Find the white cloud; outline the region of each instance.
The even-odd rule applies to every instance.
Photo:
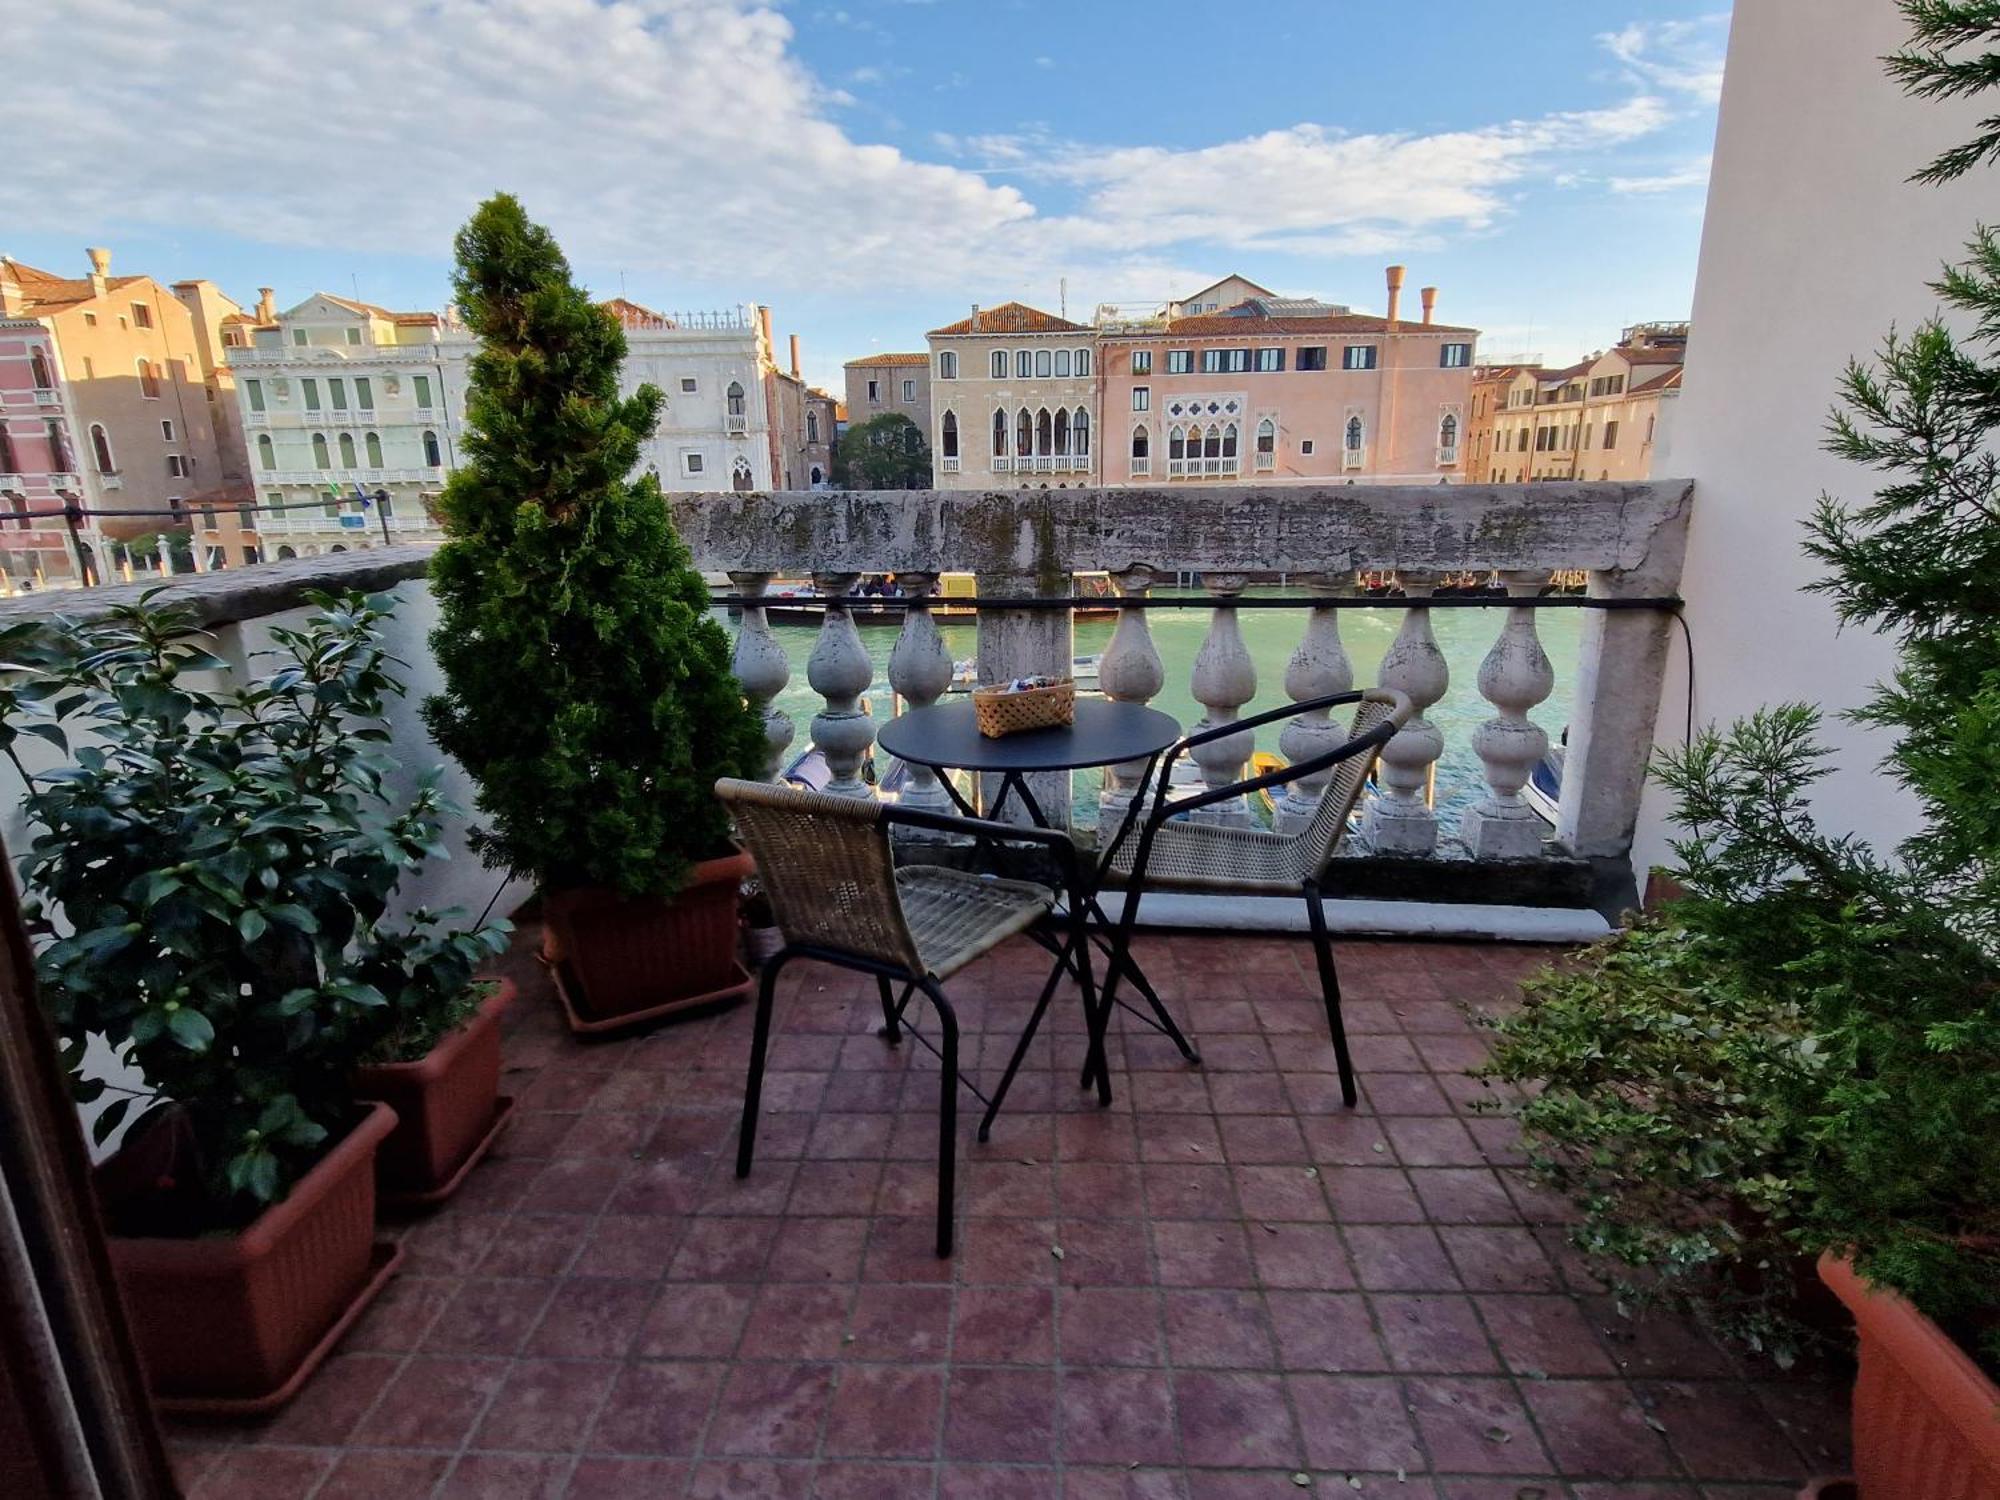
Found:
[[[1707,156],[1672,170],[1653,175],[1613,176],[1608,179],[1608,185],[1614,192],[1628,194],[1657,194],[1689,189],[1705,189],[1709,179],[1711,162]]]
[[[20,66],[10,77],[13,117],[36,121],[39,149],[17,153],[0,180],[0,224],[110,238],[121,229],[217,229],[265,242],[439,257],[479,198],[500,187],[517,193],[580,262],[741,289],[744,297],[891,288],[997,297],[1047,291],[1062,273],[1104,299],[1150,295],[1225,251],[1376,255],[1423,247],[1493,226],[1521,188],[1662,129],[1673,112],[1649,89],[1614,107],[1430,134],[1347,134],[1313,122],[1191,149],[1095,148],[1032,125],[1016,136],[935,137],[938,162],[858,139],[831,115],[852,101],[799,63],[791,21],[769,0],[430,0],[418,7],[336,0],[278,8],[242,0],[66,0],[62,6],[11,6],[10,56],[63,58],[91,38],[90,68]],[[1650,32],[1618,55],[1645,60],[1663,45]],[[827,25],[869,25],[850,10],[814,11]]]
[[[1703,104],[1713,105],[1720,97],[1728,16],[1722,13],[1690,20],[1634,22],[1614,32],[1600,34],[1597,39],[1643,86],[1681,93]]]

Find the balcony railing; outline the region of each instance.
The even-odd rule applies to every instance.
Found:
[[[955,456],[947,456],[940,459],[940,471],[946,473],[959,473],[961,466],[961,460]]]
[[[1135,456],[1130,461],[1130,474],[1134,477],[1150,477],[1150,456]]]
[[[1684,481],[1642,483],[1424,487],[1343,486],[1316,505],[1299,505],[1295,488],[1251,484],[1178,502],[1134,491],[1083,488],[1002,492],[968,503],[962,492],[817,493],[673,495],[676,519],[701,568],[727,572],[746,601],[761,597],[772,578],[811,576],[826,605],[810,681],[825,703],[809,726],[839,795],[874,796],[860,773],[875,727],[860,701],[876,670],[841,599],[862,573],[894,572],[905,586],[930,596],[942,572],[971,572],[989,605],[978,612],[977,672],[981,681],[1069,669],[1072,632],[1067,608],[1033,608],[1033,597],[1064,599],[1076,572],[1108,571],[1121,594],[1117,625],[1099,663],[1099,683],[1110,698],[1145,703],[1163,690],[1166,674],[1147,621],[1154,580],[1199,574],[1210,619],[1187,686],[1210,727],[1256,712],[1257,671],[1238,624],[1251,575],[1286,575],[1291,593],[1312,599],[1282,688],[1294,701],[1361,686],[1340,639],[1340,610],[1359,606],[1402,611],[1401,625],[1375,677],[1410,698],[1416,714],[1386,748],[1354,842],[1376,856],[1514,870],[1561,865],[1586,888],[1606,864],[1630,877],[1629,852],[1668,642],[1668,612],[1679,580],[1692,487]],[[1495,632],[1476,682],[1493,713],[1470,737],[1481,775],[1449,841],[1425,792],[1446,745],[1428,714],[1450,688],[1450,670],[1431,630],[1434,609],[1477,608]],[[1555,687],[1536,623],[1543,606],[1583,610],[1555,839],[1522,792],[1551,737],[1529,717]],[[774,704],[792,670],[756,607],[744,608],[735,662],[746,694],[764,716],[775,769],[797,730]],[[890,687],[911,705],[934,701],[951,681],[951,662],[922,600],[907,608],[888,670]],[[1291,719],[1278,742],[1286,760],[1302,760],[1340,741],[1345,728],[1322,712]],[[1202,780],[1214,787],[1238,780],[1255,745],[1249,733],[1213,741],[1195,753]],[[1315,813],[1320,784],[1291,785],[1274,812],[1278,828],[1297,828]],[[1141,765],[1107,770],[1101,807],[1115,814],[1130,802]],[[1497,578],[1505,591],[1484,597],[1433,596],[1443,581]],[[1357,575],[1394,571],[1404,597],[1377,600],[1359,594]],[[1554,574],[1586,576],[1586,597],[1539,598]],[[1068,777],[1034,788],[1044,808],[1068,810]],[[919,772],[904,797],[942,804],[942,790]],[[1240,823],[1250,811],[1232,806],[1216,816]]]
[[[1459,458],[1459,449],[1455,446],[1446,446],[1440,445],[1436,451],[1436,463],[1439,467],[1457,465]]]
[[[1012,457],[1005,455],[995,455],[992,459],[991,464],[992,470],[997,473],[1011,472],[1013,462]]]
[[[747,416],[743,414],[730,414],[725,417],[726,431],[729,435],[740,436],[746,434],[748,429]]]
[[[1181,459],[1169,459],[1168,478],[1236,478],[1239,473],[1239,458],[1234,456],[1212,458],[1192,457]]]

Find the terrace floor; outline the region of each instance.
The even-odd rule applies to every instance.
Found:
[[[1144,1027],[1113,1034],[1115,1107],[1102,1113],[1074,1085],[1082,1054],[1079,1006],[1059,1007],[986,1147],[973,1144],[964,1106],[958,1254],[932,1256],[936,1064],[922,1048],[881,1042],[873,982],[805,964],[790,970],[774,1039],[756,1171],[740,1183],[731,1171],[750,1008],[622,1041],[581,1045],[561,1030],[528,927],[508,963],[523,992],[512,1018],[506,1088],[523,1106],[505,1139],[452,1205],[401,1232],[410,1255],[398,1279],[292,1407],[259,1429],[176,1427],[170,1438],[194,1500],[452,1496],[1217,1500],[1308,1493],[1448,1500],[1776,1500],[1845,1465],[1846,1387],[1839,1372],[1787,1377],[1729,1356],[1677,1321],[1623,1322],[1563,1243],[1562,1208],[1516,1178],[1512,1123],[1468,1109],[1486,1090],[1461,1074],[1484,1050],[1474,1015],[1509,1005],[1518,977],[1548,953],[1496,946],[1354,942],[1339,947],[1364,1105],[1341,1109],[1305,941],[1239,936],[1146,938],[1141,960],[1197,1036],[1206,1064],[1194,1070]],[[952,981],[971,1058],[996,1075],[1046,969],[1043,953],[1018,939]]]

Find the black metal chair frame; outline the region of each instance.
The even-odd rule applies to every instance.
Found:
[[[1281,786],[1327,770],[1356,755],[1373,753],[1395,736],[1400,726],[1390,719],[1333,749],[1271,772],[1225,786],[1170,799],[1167,795],[1174,761],[1191,748],[1311,711],[1359,703],[1365,695],[1360,689],[1300,701],[1184,737],[1165,752],[1154,787],[1151,807],[1138,833],[1138,843],[1131,869],[1124,877],[1125,902],[1113,939],[1114,952],[1097,1005],[1091,1056],[1083,1081],[1090,1082],[1089,1067],[1103,1065],[1104,1033],[1114,1004],[1124,1005],[1115,995],[1120,974],[1129,971],[1129,955],[1151,849],[1160,829],[1173,818],[1195,810]],[[1340,989],[1325,916],[1319,876],[1318,871],[1301,881],[1344,1104],[1354,1108],[1358,1097],[1350,1052],[1342,1018]],[[1116,849],[1116,842],[1105,856],[1107,866]]]
[[[936,1241],[938,1257],[949,1257],[953,1241],[956,1165],[957,1088],[962,1085],[986,1106],[978,1136],[984,1142],[1064,973],[1074,973],[1082,986],[1087,1027],[1096,1011],[1085,922],[1078,919],[1060,942],[1045,929],[1051,919],[1045,918],[1027,932],[1057,957],[998,1086],[990,1097],[958,1070],[959,1024],[940,978],[823,944],[789,943],[762,964],[735,1174],[747,1178],[753,1163],[758,1119],[778,974],[792,960],[810,959],[876,977],[884,1020],[877,1033],[894,1047],[906,1032],[942,1063]],[[909,827],[985,840],[1039,844],[1050,849],[1063,873],[1063,899],[1073,912],[1083,885],[1075,847],[1066,831],[958,817],[884,804],[879,815],[883,825]],[[911,999],[921,992],[937,1015],[941,1042],[934,1044],[906,1018]],[[892,992],[901,983],[901,997]]]

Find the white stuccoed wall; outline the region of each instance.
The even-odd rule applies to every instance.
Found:
[[[1894,665],[1888,641],[1861,630],[1839,633],[1826,600],[1799,592],[1819,571],[1800,551],[1801,527],[1822,491],[1856,504],[1872,493],[1871,474],[1822,451],[1825,424],[1846,359],[1871,355],[1890,326],[1907,329],[1937,308],[1926,284],[1994,207],[1996,179],[1990,168],[1943,189],[1905,181],[1942,148],[1969,136],[1976,110],[1907,98],[1884,76],[1879,58],[1904,44],[1907,28],[1890,0],[1748,0],[1735,8],[1682,396],[1657,472],[1691,476],[1698,487],[1681,587],[1695,646],[1696,722],[1726,722],[1773,701],[1804,700],[1823,704],[1839,771],[1824,784],[1817,806],[1829,829],[1856,832],[1884,849],[1912,829],[1913,804],[1877,771],[1886,741],[1831,717],[1862,702]],[[1654,784],[1643,797],[1633,858],[1637,871],[1669,861],[1671,800]],[[1655,732],[1660,745],[1678,746],[1686,716],[1685,654],[1675,641]]]

